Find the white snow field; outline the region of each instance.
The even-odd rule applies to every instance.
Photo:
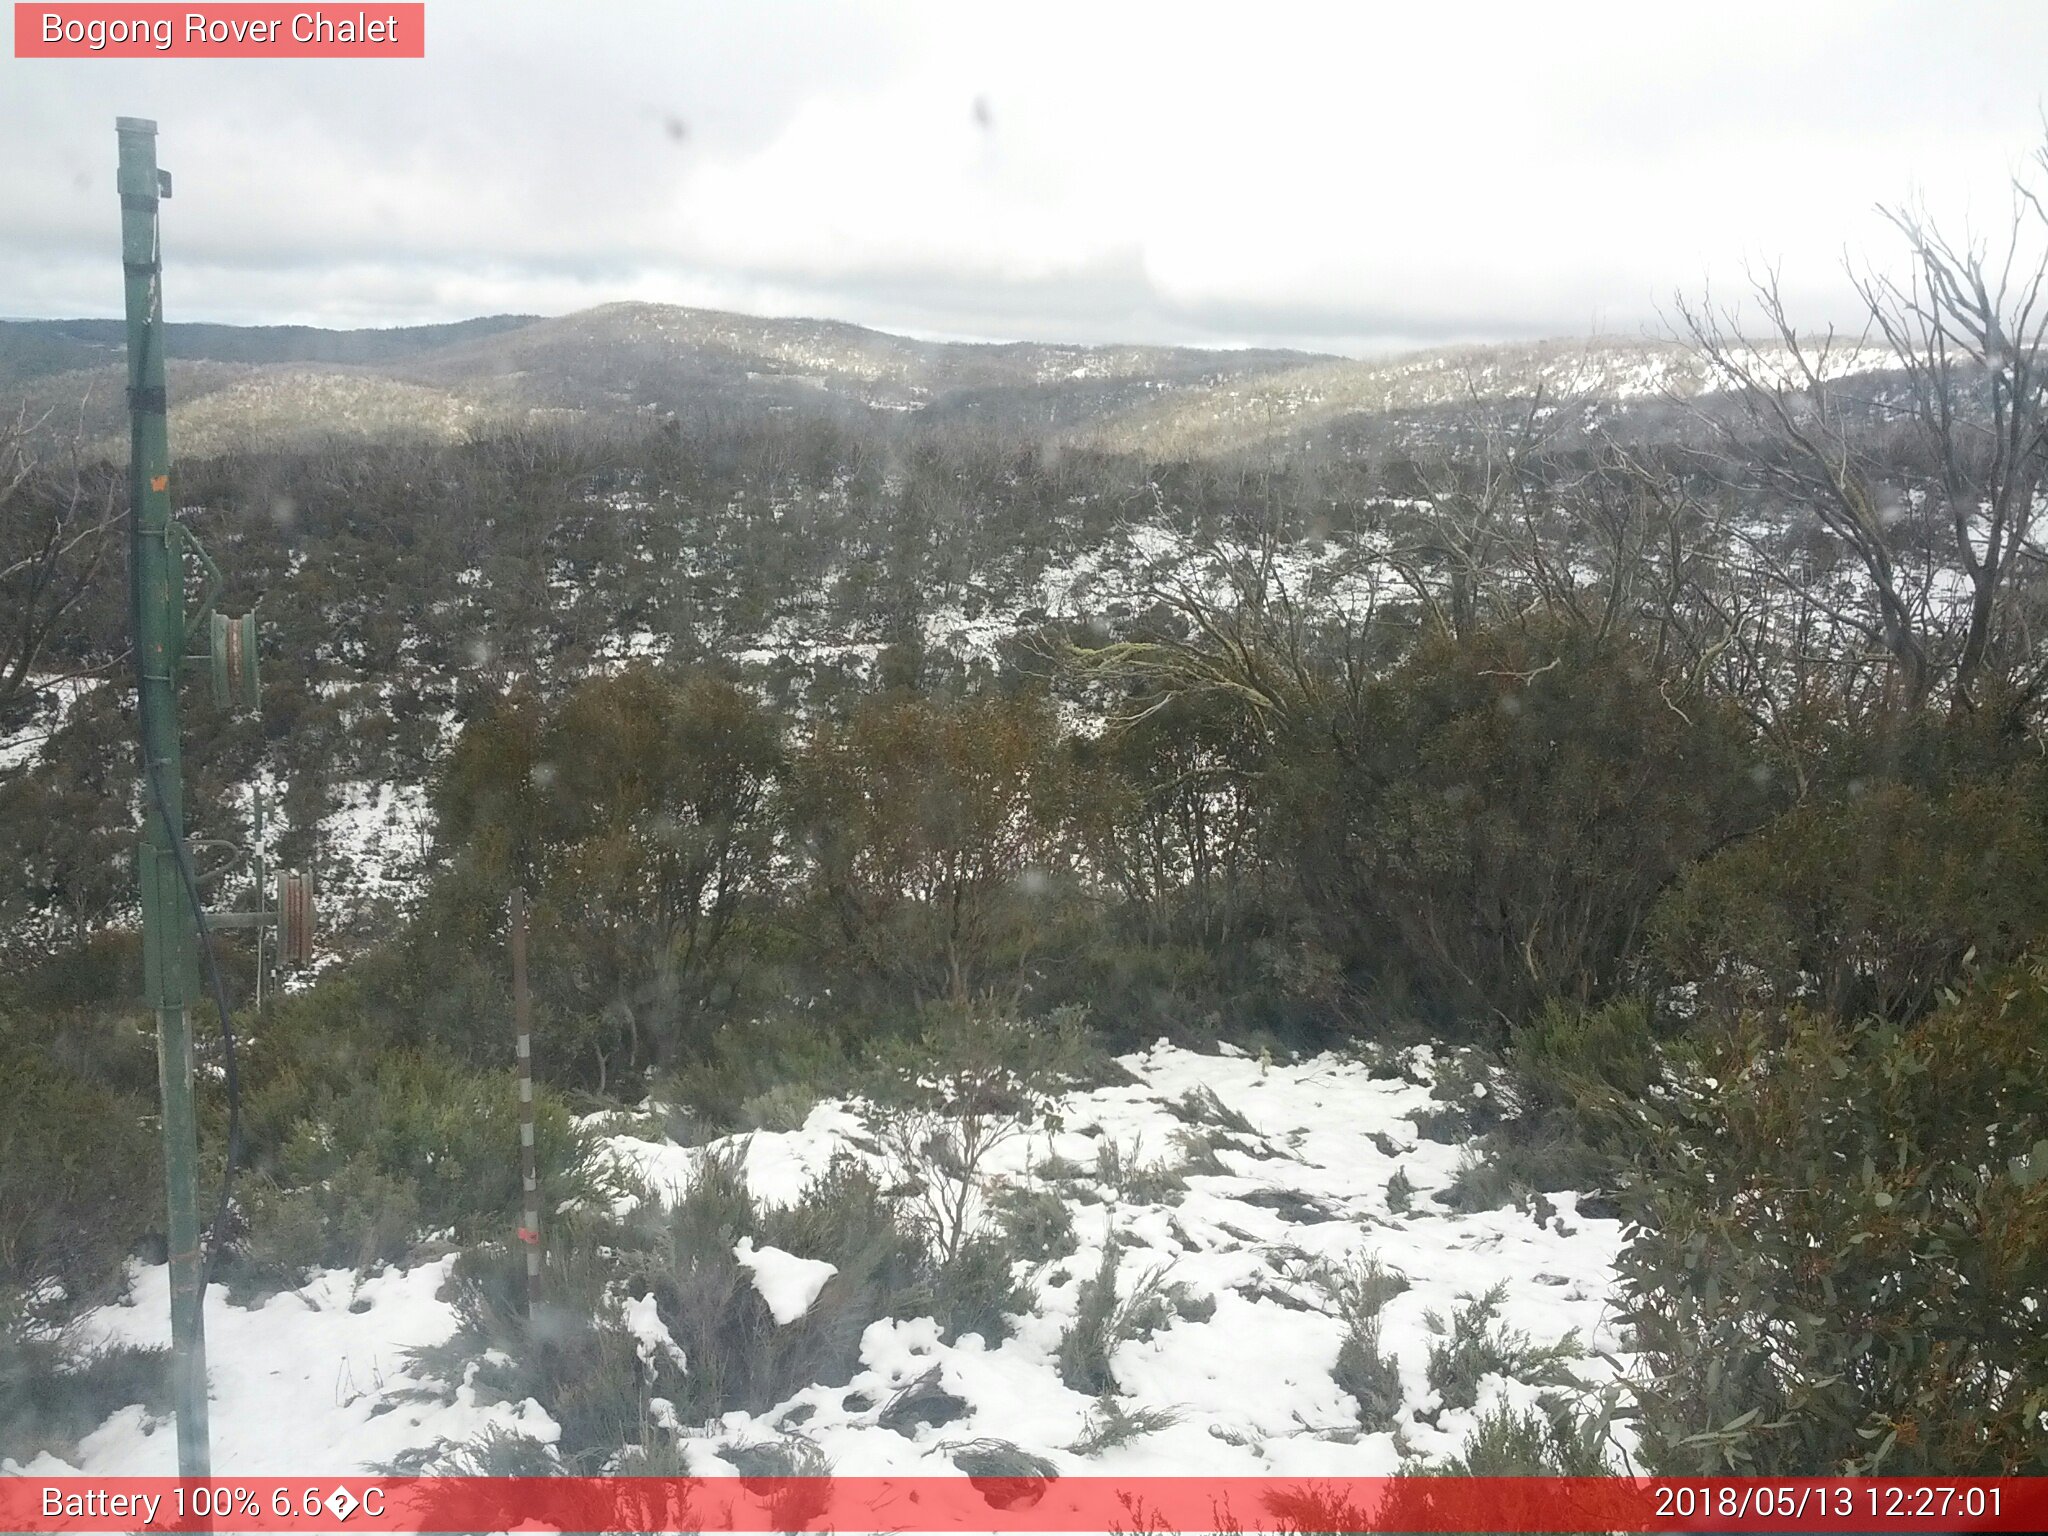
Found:
[[[693,1474],[735,1470],[719,1450],[800,1430],[840,1474],[950,1473],[944,1442],[1000,1437],[1072,1474],[1369,1476],[1395,1473],[1406,1455],[1437,1459],[1461,1450],[1478,1414],[1499,1403],[1534,1404],[1536,1384],[1486,1377],[1475,1408],[1441,1406],[1425,1377],[1433,1323],[1498,1284],[1506,1288],[1497,1323],[1543,1346],[1574,1332],[1589,1353],[1570,1368],[1591,1385],[1611,1381],[1628,1362],[1609,1301],[1620,1223],[1580,1217],[1571,1193],[1524,1208],[1452,1215],[1429,1197],[1452,1179],[1463,1149],[1419,1138],[1411,1116],[1433,1106],[1426,1086],[1370,1076],[1365,1062],[1342,1054],[1274,1065],[1230,1050],[1209,1055],[1162,1044],[1121,1059],[1138,1084],[1073,1093],[1060,1102],[1060,1130],[1027,1130],[991,1153],[993,1178],[1059,1191],[1073,1212],[1079,1251],[1018,1270],[1036,1299],[1009,1339],[993,1349],[972,1333],[946,1345],[932,1320],[908,1315],[871,1325],[852,1382],[807,1388],[767,1412],[682,1428]],[[493,1425],[551,1441],[557,1428],[537,1403],[484,1403],[467,1383],[427,1383],[408,1371],[406,1350],[450,1337],[458,1319],[441,1292],[452,1258],[363,1278],[340,1270],[247,1309],[209,1292],[214,1464],[218,1473],[335,1474],[374,1470],[407,1449],[466,1439]],[[1122,1342],[1110,1358],[1126,1410],[1169,1410],[1174,1422],[1091,1456],[1070,1449],[1101,1415],[1097,1401],[1062,1384],[1054,1353],[1112,1229],[1119,1242],[1122,1293],[1153,1269],[1192,1304],[1147,1339]],[[612,1135],[604,1146],[656,1190],[680,1190],[709,1152],[740,1143],[750,1187],[766,1203],[788,1202],[839,1153],[878,1158],[862,1104],[825,1102],[798,1132],[756,1134],[693,1148]],[[1411,1282],[1381,1313],[1381,1350],[1397,1364],[1404,1401],[1395,1431],[1363,1432],[1354,1400],[1331,1378],[1345,1330],[1326,1285],[1330,1267],[1372,1256]],[[1175,1103],[1204,1089],[1255,1129],[1230,1138],[1254,1150],[1216,1152],[1227,1173],[1186,1173],[1184,1190],[1117,1193],[1094,1175],[1099,1149],[1113,1146],[1129,1163],[1177,1163]],[[16,1472],[167,1475],[175,1468],[173,1427],[133,1406],[116,1414],[79,1444],[75,1469],[46,1456]],[[88,1338],[159,1343],[167,1338],[165,1270],[138,1266],[131,1301],[90,1315]],[[779,1322],[802,1315],[829,1267],[772,1248],[741,1254]],[[968,1404],[964,1418],[905,1434],[876,1423],[892,1393],[937,1367],[943,1388]],[[649,1304],[624,1305],[621,1318],[647,1357],[680,1355]],[[1398,1169],[1415,1185],[1409,1211],[1391,1209],[1386,1184]],[[1431,1055],[1421,1047],[1406,1056],[1412,1078],[1428,1076]],[[1035,1171],[1055,1156],[1065,1162],[1057,1182]]]

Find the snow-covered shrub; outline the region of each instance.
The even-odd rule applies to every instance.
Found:
[[[1135,1136],[1128,1145],[1106,1140],[1098,1147],[1095,1176],[1119,1201],[1142,1205],[1176,1203],[1186,1189],[1183,1166],[1165,1159],[1149,1160],[1144,1157],[1142,1141]]]
[[[1485,1376],[1496,1375],[1541,1385],[1572,1387],[1581,1385],[1565,1364],[1585,1353],[1572,1335],[1551,1345],[1537,1345],[1523,1332],[1501,1326],[1495,1319],[1506,1294],[1506,1285],[1499,1285],[1454,1310],[1448,1321],[1431,1312],[1427,1320],[1440,1337],[1430,1345],[1426,1377],[1444,1407],[1476,1407],[1480,1382]]]
[[[1333,1381],[1357,1401],[1360,1423],[1371,1433],[1395,1429],[1403,1397],[1397,1365],[1380,1348],[1380,1315],[1386,1303],[1409,1288],[1407,1277],[1381,1263],[1376,1257],[1364,1257],[1319,1273],[1318,1279],[1346,1331],[1333,1370]]]
[[[1386,1187],[1386,1197],[1389,1210],[1396,1214],[1404,1214],[1409,1210],[1415,1189],[1413,1182],[1409,1179],[1404,1169],[1398,1168],[1389,1178]]]
[[[990,1196],[994,1216],[1012,1248],[1024,1259],[1036,1263],[1056,1260],[1072,1254],[1078,1245],[1071,1209],[1057,1193],[1049,1189],[1004,1184]]]
[[[1112,1233],[1106,1242],[1095,1274],[1081,1283],[1074,1320],[1063,1331],[1054,1356],[1061,1380],[1071,1388],[1103,1399],[1119,1390],[1111,1359],[1121,1343],[1148,1338],[1173,1320],[1179,1295],[1188,1294],[1168,1282],[1165,1265],[1152,1265],[1130,1281],[1127,1289],[1120,1286],[1121,1245]]]
[[[1090,1457],[1127,1444],[1140,1437],[1172,1427],[1181,1421],[1182,1413],[1174,1409],[1149,1405],[1123,1406],[1112,1393],[1100,1397],[1085,1421],[1082,1435],[1066,1448],[1075,1455]]]
[[[131,1347],[82,1347],[68,1330],[50,1330],[28,1325],[28,1320],[10,1306],[0,1317],[0,1460],[31,1461],[44,1450],[66,1458],[74,1452],[76,1441],[123,1407],[140,1403],[156,1414],[170,1409],[169,1351]]]
[[[1120,1305],[1117,1284],[1120,1249],[1113,1236],[1105,1244],[1095,1274],[1080,1283],[1075,1318],[1061,1334],[1055,1360],[1061,1381],[1073,1390],[1100,1397],[1114,1392],[1117,1384],[1109,1361],[1117,1341],[1114,1330]]]

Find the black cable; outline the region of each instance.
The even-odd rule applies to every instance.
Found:
[[[155,810],[161,820],[195,923],[207,977],[219,1017],[228,1112],[227,1142],[218,1204],[208,1237],[199,1290],[199,1305],[203,1313],[204,1296],[221,1246],[230,1203],[233,1179],[242,1154],[238,1066],[231,1015],[203,902],[182,834],[172,820],[168,800],[149,750],[144,661],[141,643],[140,591],[131,566],[131,631],[135,638],[131,650],[137,677],[138,722],[143,728],[142,760],[145,778]],[[135,558],[139,510],[131,493],[131,563]],[[178,951],[175,943],[166,943],[167,960]],[[153,327],[145,333],[154,342],[157,332]],[[183,665],[182,654],[173,661],[174,667]],[[131,464],[131,477],[140,474]],[[146,365],[136,375],[146,374]]]

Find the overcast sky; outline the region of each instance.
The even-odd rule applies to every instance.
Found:
[[[425,61],[0,60],[0,314],[46,318],[120,313],[114,116],[154,116],[177,195],[164,211],[170,318],[382,326],[511,311],[555,314],[623,297],[840,319],[936,337],[1281,345],[1362,353],[1460,340],[1655,330],[1674,290],[1731,289],[1744,262],[1777,262],[1805,321],[1850,321],[1843,252],[1881,261],[1893,247],[1873,205],[1918,195],[1943,219],[1996,230],[2009,219],[2008,179],[2040,144],[2048,68],[2048,5],[2035,0],[1629,4],[1058,4],[522,3],[428,0]]]

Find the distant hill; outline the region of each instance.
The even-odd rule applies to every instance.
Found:
[[[379,329],[331,330],[307,326],[244,326],[172,322],[166,326],[168,354],[181,359],[250,364],[306,363],[375,366],[393,363],[431,349],[531,325],[537,317],[506,315],[479,318],[447,324]],[[111,319],[48,320],[0,320],[0,385],[12,385],[53,374],[97,368],[120,361],[125,342],[125,322]]]
[[[168,339],[173,452],[191,455],[298,439],[416,434],[444,440],[519,421],[768,411],[860,418],[982,423],[1084,447],[1180,456],[1227,453],[1306,436],[1387,431],[1479,406],[1534,399],[1626,409],[1698,393],[1711,383],[1699,358],[1673,341],[1605,339],[1459,347],[1370,362],[1294,351],[918,341],[837,321],[765,318],[647,303],[617,303],[556,318],[496,316],[443,325],[366,330],[171,324]],[[118,320],[0,321],[0,396],[121,451],[124,330]]]

